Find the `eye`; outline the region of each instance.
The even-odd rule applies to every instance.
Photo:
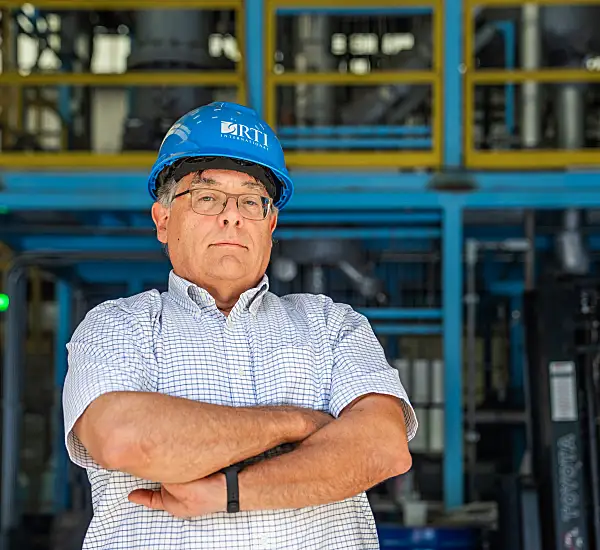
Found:
[[[196,201],[199,202],[209,202],[217,200],[217,198],[214,193],[213,193],[209,191],[204,191],[200,192],[196,192]]]

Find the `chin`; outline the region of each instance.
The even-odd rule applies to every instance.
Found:
[[[247,267],[237,260],[230,257],[227,257],[214,262],[210,271],[211,275],[215,278],[223,280],[237,280],[245,277],[248,273]]]

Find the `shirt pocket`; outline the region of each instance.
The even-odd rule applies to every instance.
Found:
[[[327,410],[328,406],[331,377],[330,361],[322,355],[317,353],[312,347],[300,345],[286,345],[270,351],[258,359],[254,367],[256,393],[258,405],[290,405],[310,408],[320,410]]]

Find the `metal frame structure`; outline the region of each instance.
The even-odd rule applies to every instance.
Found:
[[[361,84],[398,81],[432,83],[436,88],[434,145],[431,153],[392,153],[320,155],[290,152],[290,163],[297,190],[293,201],[280,218],[308,224],[308,220],[334,218],[341,221],[357,216],[383,217],[399,213],[417,217],[430,212],[440,219],[441,229],[426,236],[441,239],[443,296],[439,327],[444,338],[445,404],[444,498],[447,509],[464,503],[463,350],[463,274],[464,214],[470,210],[600,208],[600,171],[568,172],[568,165],[594,165],[596,153],[511,151],[488,153],[473,151],[471,130],[473,87],[478,84],[528,81],[598,80],[600,75],[578,71],[494,72],[474,71],[469,53],[473,48],[470,14],[474,3],[498,6],[517,5],[514,0],[451,0],[427,2],[411,1],[410,5],[435,5],[437,61],[433,72],[375,74],[369,77],[335,77],[329,74],[272,75],[271,56],[274,46],[273,22],[277,8],[315,8],[318,0],[248,0],[243,4],[238,0],[192,0],[180,2],[98,0],[84,4],[90,8],[204,7],[236,9],[244,25],[243,65],[235,75],[168,74],[169,84],[225,83],[238,86],[239,97],[273,122],[275,86],[296,82]],[[146,170],[151,161],[152,154],[98,155],[63,153],[54,155],[0,154],[0,210],[14,212],[49,210],[102,213],[129,212],[139,216],[151,207],[146,188]],[[43,236],[0,236],[25,253],[52,251],[69,254],[83,251],[108,252],[154,252],[160,249],[151,235],[129,236],[68,236],[50,233]],[[26,77],[8,73],[0,75],[0,85],[62,84],[125,85],[157,83],[162,75],[95,76],[91,75],[34,75]],[[306,238],[310,230],[282,226],[280,238]],[[38,0],[37,6],[62,8],[73,7],[72,1]],[[432,167],[433,173],[397,172],[415,165]],[[363,231],[364,238],[377,238],[395,229]],[[398,319],[422,316],[419,312],[394,312]],[[399,230],[394,235],[410,238],[424,233]],[[21,4],[15,1],[0,1],[0,8],[7,9]],[[364,1],[352,0],[343,6],[364,7]],[[132,293],[142,287],[139,278],[130,284]],[[61,289],[61,304],[68,302],[68,289]],[[332,10],[340,7],[337,2],[318,7]],[[377,5],[389,8],[393,2],[380,0]],[[65,356],[57,352],[57,361],[64,366]],[[116,278],[126,278],[130,272],[122,270]],[[508,293],[516,296],[521,290],[516,286]],[[60,338],[65,338],[66,328],[61,324]],[[457,181],[464,190],[456,191]]]
[[[55,86],[59,87],[80,86],[113,87],[152,86],[212,86],[231,87],[236,89],[237,101],[243,104],[247,102],[245,65],[239,61],[233,71],[189,72],[134,72],[123,74],[100,74],[67,72],[20,74],[15,67],[11,67],[9,51],[11,44],[10,25],[3,25],[4,38],[2,52],[4,69],[0,74],[0,88],[21,90],[27,87]],[[77,9],[94,10],[128,10],[165,9],[232,10],[235,14],[237,35],[240,39],[240,54],[244,58],[245,30],[245,9],[243,0],[193,0],[163,3],[151,0],[116,2],[110,0],[86,2],[77,5],[63,0],[44,0],[35,3],[36,8],[62,10]],[[129,152],[125,155],[117,154],[97,154],[89,152],[62,151],[58,153],[36,154],[35,163],[37,169],[75,168],[102,169],[108,166],[113,169],[144,169],[153,163],[153,152]],[[0,168],[12,169],[29,165],[31,159],[29,153],[4,152],[0,157]],[[8,19],[9,10],[21,7],[23,2],[2,0],[0,4],[4,22]],[[17,99],[16,109],[20,113],[23,107],[19,94],[15,94]],[[3,115],[7,117],[8,109],[3,109]]]
[[[434,37],[440,37],[444,15],[443,2],[439,0],[405,0],[400,8],[394,0],[378,0],[376,4],[368,7],[364,0],[335,1],[324,5],[318,0],[266,0],[265,23],[266,38],[263,56],[266,60],[265,66],[264,116],[269,124],[276,128],[276,91],[279,86],[300,84],[351,85],[363,86],[398,83],[431,85],[433,95],[432,118],[435,122],[432,131],[432,148],[424,151],[334,152],[330,151],[312,152],[299,152],[291,151],[286,154],[287,163],[292,168],[329,168],[342,166],[357,168],[367,165],[389,168],[396,167],[413,167],[440,168],[441,162],[442,119],[440,115],[443,91],[441,74],[442,54],[442,41],[434,38],[433,70],[411,71],[378,71],[364,75],[331,73],[290,73],[276,74],[274,70],[274,54],[276,47],[276,19],[279,12],[289,13],[291,9],[295,13],[344,13],[350,10],[354,13],[366,13],[383,10],[391,15],[413,7],[432,9]]]
[[[474,9],[482,7],[499,8],[520,7],[523,3],[516,0],[464,0],[463,25],[465,38],[464,45],[464,103],[465,107],[464,118],[465,133],[464,138],[465,166],[471,169],[482,170],[502,170],[509,166],[514,169],[527,170],[562,169],[571,166],[600,166],[598,151],[593,149],[581,150],[533,150],[529,149],[509,151],[480,151],[475,149],[473,128],[475,87],[496,84],[522,84],[530,82],[552,84],[569,82],[594,83],[600,82],[600,72],[594,72],[583,69],[506,70],[477,70],[473,53],[474,49],[475,21],[473,14]],[[537,0],[528,3],[544,6],[565,4],[564,0]],[[597,0],[577,0],[570,5],[598,5]]]

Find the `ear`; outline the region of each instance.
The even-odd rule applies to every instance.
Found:
[[[154,221],[157,231],[157,238],[162,244],[167,244],[167,230],[168,222],[170,215],[170,209],[165,207],[161,204],[159,202],[155,202],[152,207],[151,212],[153,221]]]
[[[272,235],[275,229],[276,229],[278,218],[278,213],[276,212],[272,212],[269,223],[270,227],[270,231]]]

